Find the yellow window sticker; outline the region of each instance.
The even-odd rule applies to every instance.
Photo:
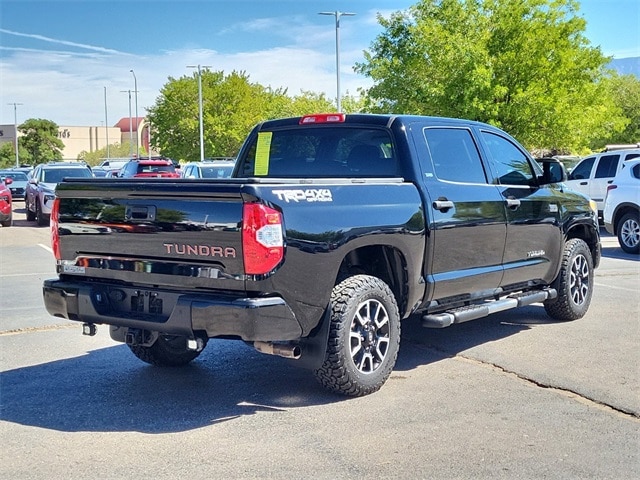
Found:
[[[256,149],[254,169],[254,175],[259,176],[264,175],[268,175],[269,167],[269,161],[270,147],[272,139],[272,132],[259,132]]]

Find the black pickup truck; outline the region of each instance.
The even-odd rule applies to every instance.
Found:
[[[426,327],[441,328],[520,306],[541,302],[552,319],[573,320],[584,316],[592,299],[594,270],[600,261],[600,240],[595,205],[582,195],[564,188],[565,172],[560,163],[548,159],[539,164],[509,135],[490,125],[465,120],[417,116],[324,114],[262,122],[252,130],[240,151],[232,178],[211,180],[175,179],[68,179],[58,186],[51,219],[52,241],[59,278],[44,281],[44,301],[49,314],[83,323],[84,334],[96,334],[96,324],[109,324],[112,339],[126,343],[139,359],[158,366],[183,366],[198,357],[210,338],[241,339],[265,353],[288,357],[309,368],[326,388],[347,395],[364,395],[378,390],[390,375],[399,349],[401,320],[418,314]]]

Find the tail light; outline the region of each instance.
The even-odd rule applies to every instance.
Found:
[[[59,198],[55,198],[52,206],[50,218],[51,238],[52,248],[54,256],[57,260],[61,260],[60,241],[60,237],[59,235],[58,224],[59,204],[60,200]]]
[[[256,203],[246,203],[243,208],[243,229],[242,233],[243,253],[243,258],[245,266],[245,273],[251,275],[261,275],[269,273],[282,261],[284,254],[282,223],[282,216],[280,212],[264,205]]]

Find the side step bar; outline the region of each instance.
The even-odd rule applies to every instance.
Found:
[[[549,288],[544,290],[515,294],[499,300],[492,301],[479,305],[472,305],[434,314],[428,314],[422,317],[422,326],[428,328],[444,328],[454,324],[466,322],[487,316],[494,313],[520,307],[547,300],[557,298],[557,290]]]

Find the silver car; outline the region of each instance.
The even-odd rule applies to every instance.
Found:
[[[49,224],[51,210],[55,194],[55,187],[65,178],[69,177],[94,178],[91,170],[85,163],[57,162],[52,162],[45,164],[39,164],[30,174],[25,196],[26,217],[28,221],[37,221],[39,226],[45,226]]]

